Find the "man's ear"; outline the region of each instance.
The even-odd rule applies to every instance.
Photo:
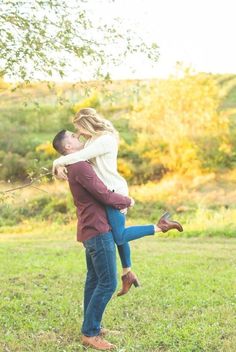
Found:
[[[67,152],[70,151],[71,147],[72,146],[68,143],[67,142],[64,146],[64,150]]]

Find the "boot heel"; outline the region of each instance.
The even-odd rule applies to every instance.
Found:
[[[140,282],[139,284],[138,280],[134,280],[133,284],[135,287],[136,288],[140,286]]]

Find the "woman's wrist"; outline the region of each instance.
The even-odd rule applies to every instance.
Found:
[[[63,161],[63,157],[60,157],[56,159],[53,161],[53,167],[55,168],[59,166],[65,166],[64,162]]]

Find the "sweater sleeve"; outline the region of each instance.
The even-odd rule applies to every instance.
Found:
[[[87,146],[86,146],[81,150],[61,157],[53,161],[53,166],[54,170],[57,166],[63,166],[72,164],[76,163],[80,161],[84,161],[89,160],[100,155],[108,153],[112,149],[114,148],[116,144],[115,137],[111,135],[106,134],[99,137],[92,142]]]
[[[90,164],[86,162],[79,162],[79,169],[77,174],[76,172],[75,180],[81,184],[93,197],[105,205],[109,205],[115,208],[120,209],[124,209],[130,206],[131,202],[130,198],[114,192],[110,191],[98,177]]]

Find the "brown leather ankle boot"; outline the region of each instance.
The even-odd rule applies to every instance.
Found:
[[[180,232],[184,231],[183,230],[183,228],[181,224],[176,221],[170,220],[170,214],[167,212],[162,215],[157,224],[157,226],[163,231],[161,232],[166,232],[172,229],[176,229]]]
[[[130,289],[133,284],[135,287],[139,287],[140,285],[140,284],[136,276],[133,272],[129,271],[129,272],[121,277],[122,281],[122,288],[117,294],[117,296],[121,296],[127,293]]]

